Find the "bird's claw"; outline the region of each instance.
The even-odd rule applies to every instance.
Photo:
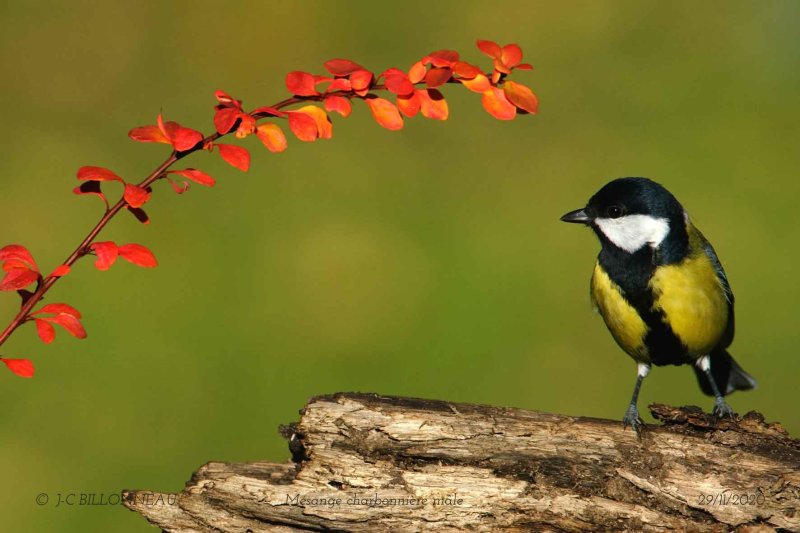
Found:
[[[717,419],[730,418],[736,418],[736,414],[730,406],[723,400],[717,400],[711,414]]]
[[[634,405],[630,405],[623,419],[624,428],[627,428],[629,426],[634,430],[638,437],[641,437],[641,432],[645,425],[642,419],[640,418],[637,407]]]

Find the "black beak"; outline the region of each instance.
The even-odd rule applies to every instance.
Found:
[[[592,220],[587,215],[583,209],[577,209],[579,210],[572,211],[562,216],[560,220],[565,222],[574,223],[588,224]]]

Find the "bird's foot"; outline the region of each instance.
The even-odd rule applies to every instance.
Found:
[[[631,404],[628,409],[623,419],[624,428],[631,427],[640,438],[641,436],[641,432],[645,425],[643,421],[640,417],[636,405]]]
[[[722,398],[718,398],[715,402],[715,405],[712,411],[712,415],[717,419],[728,418],[735,418],[736,414],[733,410]]]

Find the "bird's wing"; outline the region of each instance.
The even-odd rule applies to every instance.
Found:
[[[713,247],[698,230],[698,235],[701,241],[704,251],[709,258],[715,270],[719,282],[723,290],[728,303],[729,319],[724,336],[720,344],[722,348],[727,348],[733,340],[735,327],[734,310],[734,296],[725,272],[723,267]]]

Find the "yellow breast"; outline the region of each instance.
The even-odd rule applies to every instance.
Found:
[[[638,313],[625,299],[619,287],[613,282],[598,263],[595,267],[591,282],[591,292],[592,301],[603,317],[608,328],[618,345],[634,359],[641,362],[649,362],[648,352],[644,342],[648,328]]]
[[[688,355],[697,356],[708,354],[720,341],[726,329],[728,321],[728,303],[714,267],[706,253],[698,253],[687,258],[679,264],[659,267],[650,281],[650,285],[654,298],[654,309],[663,311],[666,321],[676,335],[688,349]]]

